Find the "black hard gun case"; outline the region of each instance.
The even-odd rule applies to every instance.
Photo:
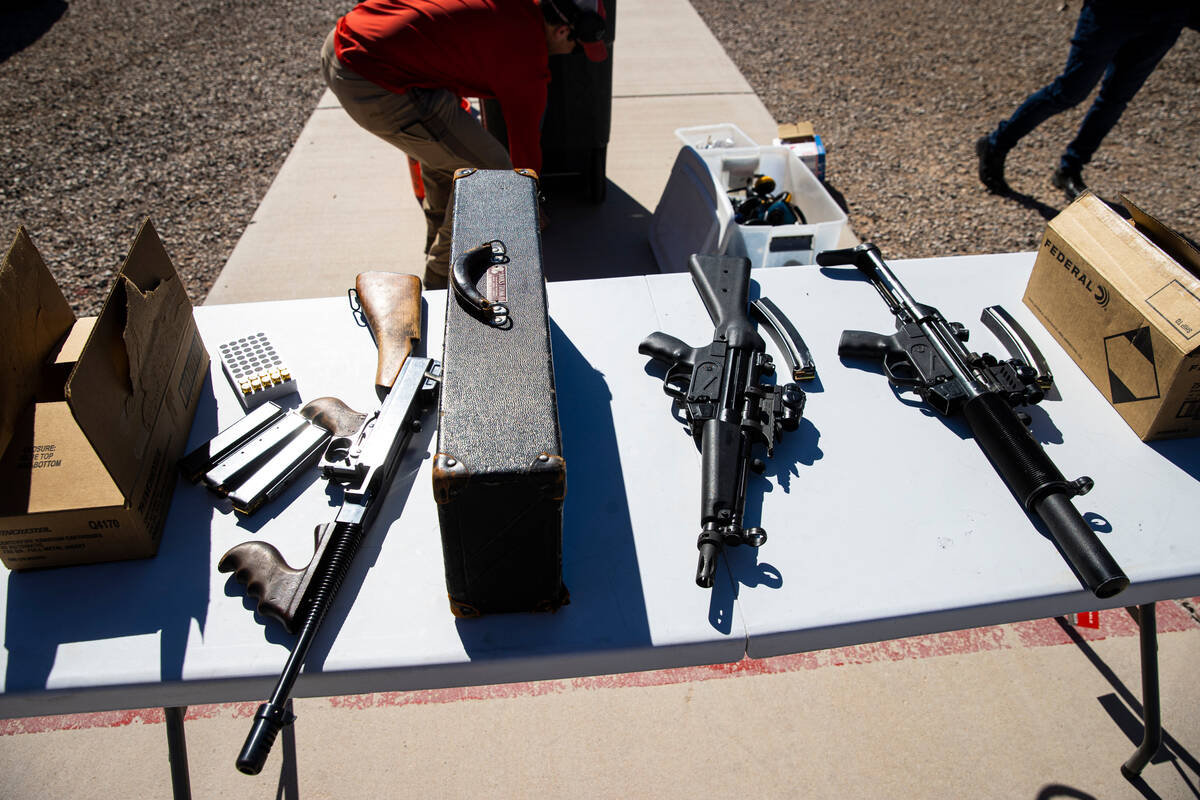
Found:
[[[463,169],[454,179],[450,290],[447,299],[437,447],[433,476],[451,609],[458,617],[502,612],[555,610],[569,600],[562,578],[562,513],[566,479],[557,409],[539,225],[536,177],[528,171]]]

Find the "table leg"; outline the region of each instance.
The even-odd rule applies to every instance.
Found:
[[[190,800],[191,796],[184,723],[185,706],[181,707],[164,707],[173,796],[177,800]]]
[[[1127,609],[1139,625],[1139,632],[1142,680],[1144,734],[1142,742],[1133,754],[1121,767],[1122,774],[1129,779],[1135,779],[1158,751],[1163,738],[1160,701],[1160,693],[1157,648],[1155,602]]]
[[[285,725],[281,732],[282,744],[282,760],[279,796],[286,800],[298,800],[299,796],[298,787],[298,770],[296,748],[295,723]],[[285,712],[288,719],[294,717],[294,709],[290,697],[285,708]]]

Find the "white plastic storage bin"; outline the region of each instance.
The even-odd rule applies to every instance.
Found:
[[[793,203],[803,214],[805,222],[800,224],[769,226],[754,226],[731,223],[732,230],[727,240],[725,252],[730,255],[743,255],[751,259],[752,266],[767,267],[813,264],[817,252],[836,248],[842,232],[847,223],[847,216],[812,172],[791,149],[781,146],[765,146],[755,149],[756,160],[743,152],[703,153],[702,157],[710,166],[715,178],[727,189],[744,186],[747,177],[756,174],[770,175],[776,182],[777,191],[790,191]],[[730,206],[730,218],[734,212],[726,191],[723,198]]]
[[[756,147],[757,143],[737,126],[731,123],[680,128],[675,130],[676,137],[686,146],[691,146],[699,150],[723,148],[739,148]]]
[[[796,153],[783,146],[699,149],[686,145],[680,152],[651,221],[650,232],[651,245],[660,269],[665,272],[686,271],[688,256],[699,252],[746,256],[754,268],[813,264],[817,252],[837,247],[848,218]],[[728,191],[742,188],[754,174],[770,175],[776,182],[777,191],[790,191],[793,204],[804,213],[805,223],[773,226],[740,225],[733,221],[734,209]]]

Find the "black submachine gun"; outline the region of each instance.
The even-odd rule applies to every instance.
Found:
[[[715,327],[711,344],[695,348],[663,332],[652,333],[641,342],[638,351],[667,366],[663,391],[682,407],[691,433],[701,450],[701,531],[698,542],[699,556],[696,583],[706,589],[713,585],[716,557],[722,547],[744,544],[757,547],[767,540],[763,528],[743,529],[742,522],[749,471],[762,472],[765,466],[751,451],[756,442],[766,446],[769,457],[781,432],[797,429],[805,401],[804,393],[792,382],[782,386],[763,383],[762,378],[774,375],[775,366],[747,313],[751,262],[746,258],[712,255],[692,255],[689,261],[691,275]],[[772,331],[781,338],[795,337],[794,328]],[[799,341],[790,350],[807,351]],[[777,315],[761,315],[768,322]]]
[[[947,322],[937,309],[915,301],[888,267],[874,244],[863,244],[854,248],[819,252],[816,263],[826,266],[852,264],[871,281],[896,318],[897,332],[891,335],[851,330],[842,332],[838,351],[840,356],[879,359],[889,380],[898,387],[913,390],[941,416],[963,414],[980,448],[1027,512],[1036,513],[1045,524],[1062,555],[1084,585],[1099,598],[1110,598],[1126,588],[1130,581],[1071,502],[1072,496],[1085,494],[1093,486],[1090,477],[1068,482],[1028,429],[1029,417],[1016,411],[1014,407],[1039,403],[1045,394],[1038,382],[1038,371],[1018,358],[1000,361],[990,354],[974,354],[964,347],[970,332],[961,324]]]

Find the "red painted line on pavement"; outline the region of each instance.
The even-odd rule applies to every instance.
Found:
[[[926,635],[840,648],[759,659],[744,658],[738,662],[556,680],[398,692],[373,693],[326,698],[332,708],[361,709],[545,696],[571,691],[660,686],[746,676],[777,674],[831,667],[912,660],[1017,648],[1069,645],[1073,642],[1055,618]],[[162,709],[129,710],[0,720],[0,736],[163,723]],[[1099,611],[1099,628],[1074,628],[1078,635],[1088,641],[1137,636],[1138,626],[1123,608]],[[1177,602],[1157,603],[1157,627],[1159,632],[1179,632],[1200,628],[1200,620]],[[190,706],[185,719],[205,719],[217,717],[252,718],[259,703],[249,702]],[[1192,608],[1200,607],[1200,598],[1191,598]]]

